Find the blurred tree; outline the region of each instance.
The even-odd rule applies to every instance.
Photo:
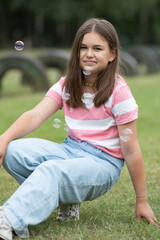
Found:
[[[160,0],[136,0],[132,1],[124,0],[106,0],[108,1],[103,0],[99,1],[100,0],[93,0],[94,7],[96,10],[96,16],[100,16],[109,19],[114,25],[120,34],[123,42],[126,44],[131,44],[129,43],[137,42],[146,44],[151,43],[160,43],[160,28],[158,27],[160,24]]]
[[[62,46],[66,47],[71,45],[73,39],[78,27],[88,18],[95,17],[104,18],[112,22],[119,34],[122,44],[125,45],[133,43],[156,44],[160,44],[160,27],[159,29],[160,21],[160,0],[135,0],[133,1],[123,0],[50,0],[0,0],[0,12],[1,16],[0,27],[1,31],[0,40],[0,47],[4,47],[13,44],[13,41],[20,40],[25,41],[25,47],[30,46]]]
[[[9,30],[8,27],[8,19],[9,21],[8,16],[9,16],[8,7],[8,0],[4,1],[1,0],[0,3],[0,17],[1,15],[0,28],[1,32],[0,37],[0,45],[1,47],[5,47],[8,46],[8,37],[9,39],[8,30]]]

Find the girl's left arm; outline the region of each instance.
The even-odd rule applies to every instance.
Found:
[[[137,135],[136,120],[133,121],[126,124],[120,125],[118,127],[119,134],[121,147],[123,156],[125,161],[135,190],[136,196],[136,218],[139,222],[141,218],[145,218],[147,221],[152,223],[159,224],[151,208],[148,203],[147,198],[146,185],[145,176],[144,163],[140,147],[138,142]]]

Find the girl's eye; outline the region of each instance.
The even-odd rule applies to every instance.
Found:
[[[97,51],[101,51],[102,49],[98,47],[94,49]]]
[[[79,48],[82,49],[86,49],[86,46],[83,46],[83,45]]]

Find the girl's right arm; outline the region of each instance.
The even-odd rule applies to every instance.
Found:
[[[26,135],[35,130],[47,119],[59,109],[59,105],[52,99],[48,97],[45,97],[38,105],[31,110],[24,113],[0,136],[0,165],[1,167],[4,158],[7,147],[10,141],[14,140],[15,139],[20,138]]]

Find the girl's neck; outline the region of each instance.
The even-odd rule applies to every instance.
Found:
[[[96,86],[95,82],[96,84],[97,75],[95,74],[90,74],[92,75],[84,76],[84,91],[85,93],[89,93],[94,94],[96,91]]]
[[[85,86],[84,89],[84,93],[86,93],[95,94],[96,90],[95,92],[94,88]]]
[[[96,81],[97,77],[96,76],[91,74],[92,75],[86,76],[84,78],[85,82],[91,85],[92,88],[92,84],[93,86]],[[88,86],[89,86],[89,85],[88,84]]]
[[[96,92],[96,87],[94,83],[90,83],[85,80],[84,81],[84,93],[88,93],[93,94]]]
[[[94,83],[90,83],[86,81],[84,82],[85,86],[90,87],[92,87],[93,88],[95,84]]]

